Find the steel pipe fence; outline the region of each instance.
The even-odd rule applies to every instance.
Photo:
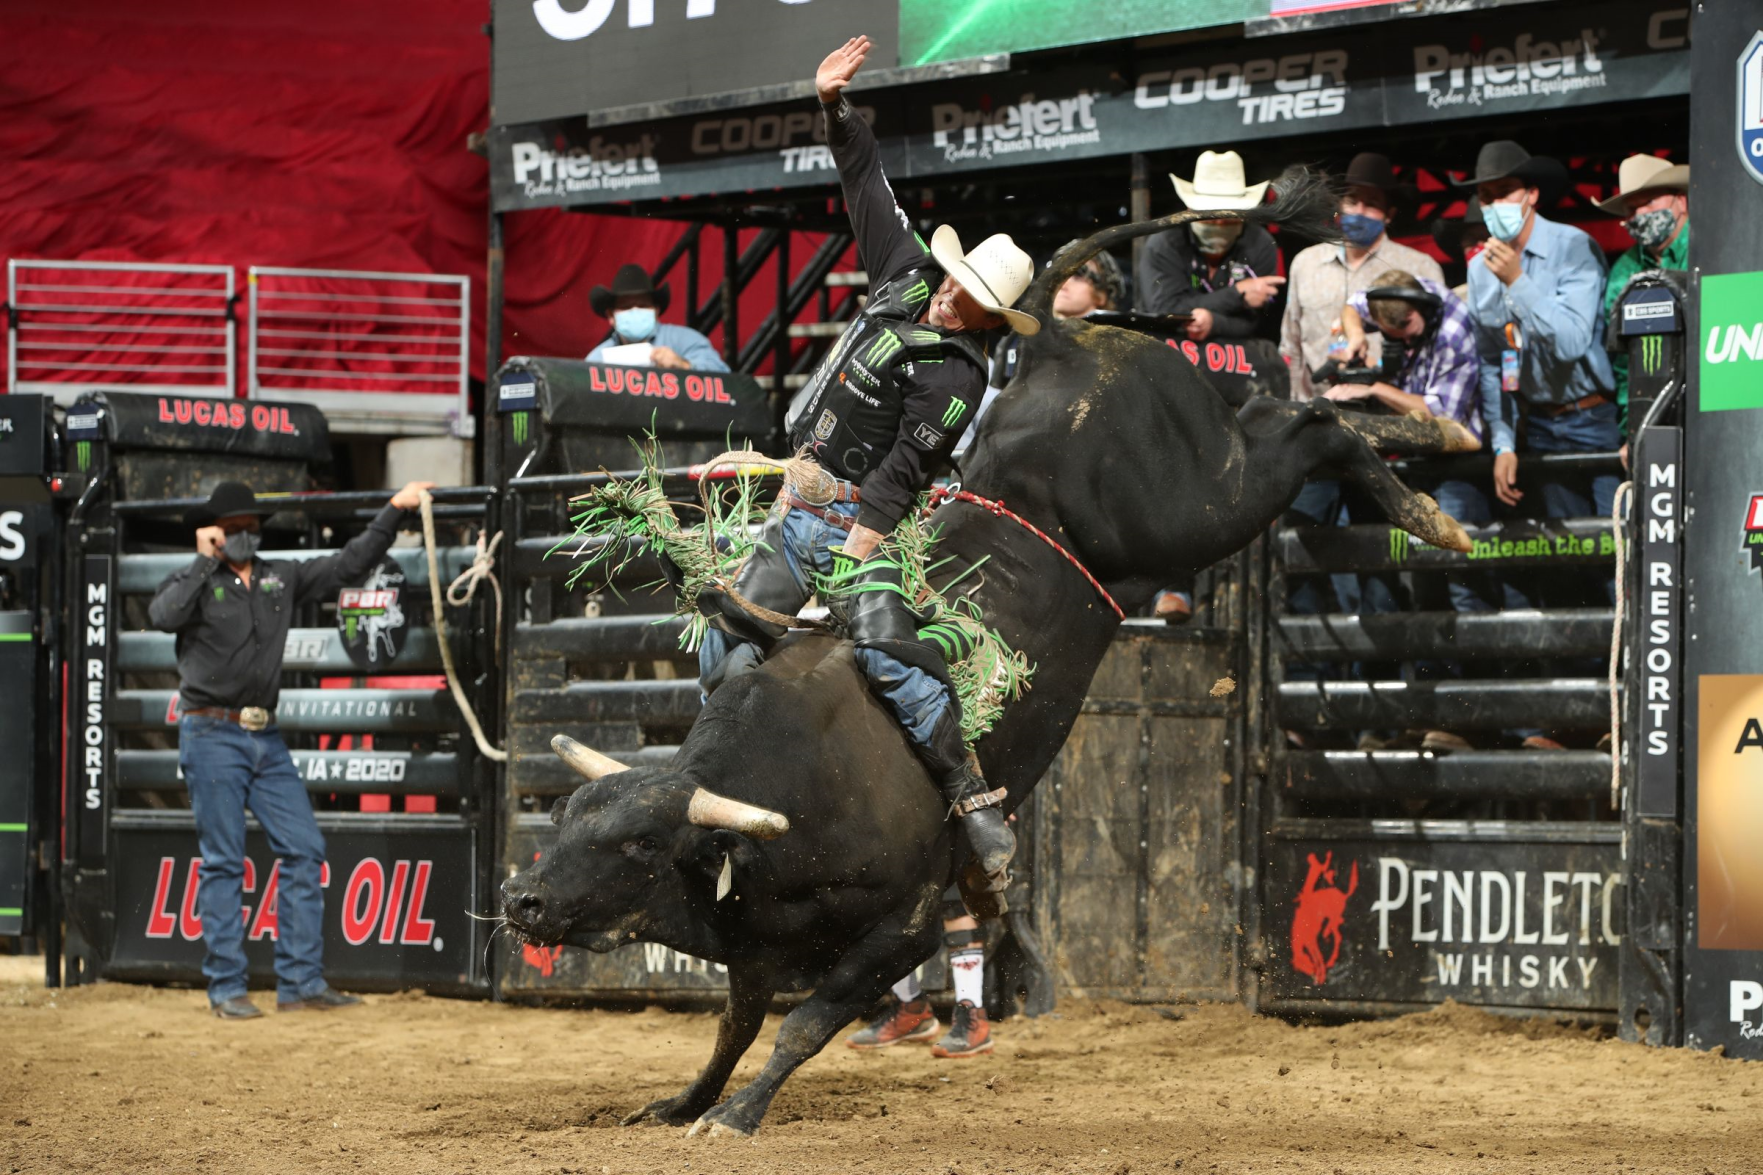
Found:
[[[448,432],[459,437],[473,434],[469,402],[470,280],[467,276],[254,266],[248,271],[248,350],[246,389],[247,396],[301,399],[319,406],[344,431],[385,433]]]
[[[236,385],[237,350],[234,309],[235,281],[233,267],[223,265],[25,260],[11,259],[7,275],[7,393],[46,393],[65,406],[91,391],[122,386],[135,391],[218,397],[230,397]]]

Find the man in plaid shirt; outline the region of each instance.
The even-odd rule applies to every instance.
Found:
[[[1393,342],[1405,348],[1393,383],[1382,382],[1364,385],[1339,384],[1324,393],[1335,401],[1374,399],[1400,414],[1422,409],[1466,432],[1470,448],[1481,448],[1485,435],[1478,397],[1479,360],[1471,315],[1465,303],[1440,283],[1393,270],[1380,276],[1377,287],[1352,294],[1342,311],[1341,324],[1351,357],[1361,362],[1367,350],[1367,323],[1383,334],[1386,348]],[[1491,504],[1483,481],[1446,477],[1427,487],[1444,510],[1467,526],[1486,525],[1491,519]],[[1501,607],[1502,586],[1487,572],[1452,572],[1446,576],[1452,607],[1459,612],[1489,612]],[[1471,744],[1452,731],[1425,731],[1421,746],[1436,753],[1467,749]],[[1442,667],[1451,675],[1461,675],[1460,665]]]

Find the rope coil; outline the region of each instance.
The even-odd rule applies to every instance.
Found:
[[[489,741],[460,683],[453,659],[444,613],[443,591],[440,580],[433,513],[433,498],[427,490],[421,490],[419,496],[423,536],[434,621],[446,679],[452,696],[467,724],[480,754],[494,762],[506,762],[510,755]],[[447,590],[450,600],[453,588],[471,576],[464,599],[469,600],[477,580],[485,577],[488,572],[473,573],[481,563],[492,559],[494,550],[502,537],[500,533],[486,547],[480,535],[478,559]],[[500,610],[500,590],[497,584],[498,609]]]

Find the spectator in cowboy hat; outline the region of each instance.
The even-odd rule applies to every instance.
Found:
[[[1191,314],[1187,330],[1189,339],[1242,338],[1260,334],[1284,278],[1277,275],[1280,257],[1270,234],[1263,227],[1232,219],[1194,221],[1153,236],[1144,247],[1135,279],[1139,311],[1159,315]],[[1201,152],[1192,181],[1170,175],[1178,194],[1188,209],[1196,211],[1244,210],[1260,205],[1269,183],[1247,184],[1241,157],[1235,151]]]
[[[1313,387],[1308,373],[1326,362],[1330,343],[1339,327],[1340,311],[1351,295],[1380,284],[1382,275],[1395,270],[1441,285],[1445,282],[1440,267],[1429,255],[1390,240],[1385,230],[1398,202],[1414,199],[1414,186],[1399,182],[1389,158],[1381,154],[1365,151],[1352,158],[1345,174],[1346,189],[1341,200],[1338,222],[1344,242],[1315,244],[1298,253],[1291,263],[1286,308],[1281,331],[1281,352],[1291,369],[1293,400],[1307,401],[1322,390]],[[1367,362],[1375,366],[1381,359],[1381,340],[1371,336]]]
[[[594,313],[608,320],[612,333],[585,357],[591,362],[599,362],[608,346],[644,343],[651,343],[650,364],[654,367],[722,372],[730,370],[705,335],[686,326],[660,323],[658,317],[668,309],[671,288],[666,284],[655,288],[648,272],[638,264],[625,264],[619,268],[610,287],[597,285],[590,290],[589,299]]]
[[[1652,155],[1641,154],[1628,157],[1619,166],[1618,194],[1597,204],[1602,211],[1624,218],[1624,225],[1635,244],[1618,257],[1611,268],[1604,295],[1604,312],[1607,320],[1620,294],[1635,275],[1647,269],[1686,270],[1690,235],[1687,201],[1690,168]],[[1611,357],[1620,427],[1625,427],[1628,393],[1627,354],[1615,351]]]
[[[1452,291],[1458,298],[1466,301],[1468,296],[1467,264],[1485,248],[1488,232],[1482,217],[1478,198],[1471,196],[1465,203],[1463,217],[1454,219],[1442,217],[1434,219],[1430,227],[1430,233],[1435,243],[1452,267],[1460,269],[1463,281],[1452,287]]]
[[[1490,236],[1485,249],[1468,265],[1470,303],[1480,361],[1479,391],[1489,448],[1494,451],[1493,489],[1503,503],[1516,506],[1525,493],[1518,488],[1520,439],[1525,453],[1616,452],[1621,442],[1610,362],[1603,345],[1603,301],[1606,279],[1603,252],[1584,231],[1545,218],[1546,194],[1565,187],[1566,171],[1556,160],[1532,156],[1518,143],[1502,139],[1482,146],[1472,175],[1457,184],[1476,191]],[[1609,517],[1618,476],[1555,475],[1539,485],[1546,518]],[[1549,595],[1562,604],[1588,604],[1597,591],[1580,577],[1557,572],[1548,579]],[[1514,580],[1504,586],[1508,604],[1538,606],[1541,585]],[[1539,731],[1518,732],[1527,747],[1553,750],[1561,745]],[[1610,579],[1602,583],[1606,600],[1612,596]]]
[[[396,493],[364,532],[327,557],[297,561],[259,558],[261,519],[282,507],[258,500],[248,485],[230,481],[217,484],[208,499],[185,515],[198,555],[164,580],[148,606],[149,621],[160,631],[175,633],[178,670],[178,756],[198,834],[202,862],[197,898],[206,950],[203,967],[212,1009],[222,1019],[250,1019],[263,1014],[247,997],[247,967],[241,911],[247,809],[256,817],[279,861],[278,928],[274,952],[278,1011],[333,1010],[361,1002],[328,987],[322,968],[324,894],[319,885],[325,846],[302,781],[274,719],[286,640],[294,616],[366,575],[384,557],[408,511],[417,509],[430,482],[410,482]]]

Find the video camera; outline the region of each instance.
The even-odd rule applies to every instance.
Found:
[[[1367,385],[1387,381],[1383,366],[1376,367],[1353,365],[1343,365],[1340,360],[1332,358],[1310,372],[1313,383],[1332,387],[1341,384]]]

